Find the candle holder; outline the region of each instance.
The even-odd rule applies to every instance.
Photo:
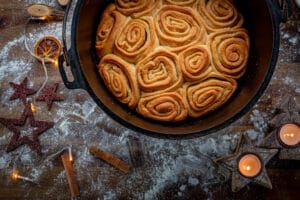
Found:
[[[277,128],[279,123],[281,125],[283,124],[291,122],[295,122],[296,124],[300,124],[300,119],[299,115],[300,111],[300,99],[297,97],[293,96],[289,96],[285,99],[284,99],[282,103],[276,109],[275,115],[273,117],[270,121],[269,124],[271,128]]]
[[[237,192],[247,185],[252,182],[270,189],[273,187],[267,173],[265,166],[269,161],[278,151],[277,149],[267,149],[254,146],[249,138],[246,134],[241,134],[236,149],[234,153],[218,159],[216,161],[217,163],[222,164],[220,167],[224,166],[231,171],[232,182],[231,183],[232,191]],[[243,165],[246,168],[242,168]]]
[[[300,139],[298,138],[300,134],[300,125],[294,122],[287,122],[289,123],[282,124],[279,128],[274,130],[261,142],[259,146],[265,148],[273,148],[280,149],[279,158],[279,159],[288,160],[300,160]],[[284,140],[283,138],[285,133],[286,133],[289,138],[289,139]],[[292,131],[293,130],[297,132],[290,131],[290,129],[286,129],[287,126],[293,127]],[[281,132],[284,131],[286,132]]]
[[[259,176],[262,171],[262,167],[263,161],[260,156],[254,153],[250,152],[246,153],[243,153],[238,159],[238,170],[241,175],[247,178],[254,178],[258,176]]]

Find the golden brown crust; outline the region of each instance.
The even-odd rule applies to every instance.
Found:
[[[176,52],[180,51],[190,46],[197,44],[204,44],[207,38],[207,34],[203,24],[199,19],[200,17],[198,13],[193,10],[189,8],[176,6],[172,5],[164,6],[159,10],[154,19],[155,27],[161,45],[168,47],[171,51]]]
[[[250,40],[246,30],[242,28],[233,30],[229,29],[223,31],[210,34],[208,41],[208,46],[210,47],[212,54],[212,58],[215,68],[220,72],[231,77],[236,79],[241,77],[245,72],[249,54]]]
[[[184,120],[187,116],[187,107],[185,102],[183,98],[176,92],[167,92],[158,95],[150,96],[141,98],[138,105],[137,110],[138,113],[147,118],[148,118],[159,121],[174,122],[180,121]]]
[[[198,81],[203,79],[207,77],[212,71],[211,63],[210,58],[211,58],[209,50],[206,46],[202,45],[196,45],[190,47],[183,51],[179,54],[179,65],[181,68],[181,70],[186,81]]]
[[[143,96],[147,96],[165,92],[170,91],[174,91],[178,89],[183,83],[183,79],[181,71],[178,63],[178,59],[176,55],[165,50],[160,48],[154,52],[141,61],[136,65],[137,77],[140,89],[143,91]]]
[[[124,104],[127,104],[129,108],[134,109],[137,104],[140,97],[136,76],[135,67],[118,57],[112,54],[108,54],[102,58],[98,66],[98,70],[105,84],[117,99]]]
[[[164,0],[164,3],[167,4],[181,6],[188,6],[192,7],[196,2],[198,0]]]
[[[189,116],[194,117],[199,117],[204,115],[210,112],[215,110],[224,104],[233,94],[237,87],[237,82],[233,79],[214,74],[203,81],[197,82],[188,82],[183,85],[181,92],[187,103]]]
[[[233,94],[237,87],[237,80],[245,73],[249,52],[250,41],[246,30],[241,27],[243,23],[243,17],[239,14],[231,0],[138,0],[134,1],[122,0],[116,0],[114,4],[109,5],[104,12],[97,32],[96,47],[100,61],[98,66],[99,73],[110,91],[120,102],[137,111],[141,115],[152,120],[168,122],[178,122],[190,117],[201,117],[221,107]]]
[[[197,7],[198,11],[204,20],[205,22],[204,24],[209,32],[217,31],[221,29],[228,28],[238,28],[242,26],[243,22],[243,17],[239,14],[237,10],[234,6],[231,0],[199,0],[197,4]]]
[[[136,63],[142,58],[149,54],[152,50],[157,44],[157,38],[154,29],[153,20],[149,17],[145,17],[143,18],[130,20],[124,27],[120,34],[117,37],[115,41],[115,46],[114,53],[118,55],[128,61],[132,63]]]
[[[122,0],[116,0],[117,9],[122,13],[125,15],[130,16],[134,18],[137,18],[142,16],[151,15],[154,11],[154,10],[160,6],[161,2],[161,0],[138,0],[134,1]]]
[[[96,47],[97,55],[100,57],[112,52],[113,47],[115,38],[125,24],[128,19],[123,15],[118,12],[115,11],[116,7],[114,4],[109,4],[109,5],[103,12],[101,19],[102,19],[99,25],[97,30],[96,41]]]

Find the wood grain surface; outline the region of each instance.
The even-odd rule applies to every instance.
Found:
[[[181,196],[176,195],[178,191],[178,187],[183,184],[187,184],[185,175],[175,183],[171,183],[160,192],[155,199],[247,199],[251,200],[272,199],[278,199],[291,200],[300,198],[300,161],[280,160],[273,158],[267,166],[267,170],[273,185],[273,190],[267,189],[251,184],[237,193],[231,193],[230,181],[212,184],[208,187],[210,192],[204,191],[200,184],[194,187],[188,186]],[[49,189],[54,183],[53,177],[57,177],[64,169],[59,157],[53,161],[53,166],[45,171],[37,186],[31,183],[25,183],[21,181],[10,181],[11,177],[6,173],[0,173],[0,199],[6,200],[15,199],[70,199],[70,196],[67,179],[63,176],[55,188]],[[282,80],[286,77],[299,80],[300,74],[299,37],[297,47],[291,47],[283,34],[281,34],[281,46],[279,60],[271,83],[263,96],[253,109],[263,110],[269,117],[273,115],[274,108],[278,107],[276,97],[282,97],[288,94],[299,97],[299,92],[295,92],[293,85],[284,85],[276,80]],[[9,0],[0,0],[0,50],[9,41],[13,40],[19,36],[19,33],[23,31],[24,24],[29,17],[25,9],[29,1]],[[299,9],[294,6],[294,13],[286,25],[282,25],[281,30],[299,36],[300,19],[300,14]],[[249,129],[252,126],[250,112],[240,120],[231,125],[231,130],[238,132],[242,132]],[[112,178],[105,181],[108,191],[117,189],[119,183],[116,177],[128,178],[131,174],[126,175],[118,170],[110,169],[109,173],[115,174]],[[100,193],[90,191],[89,183],[84,179],[79,180],[80,189],[84,194],[81,199],[97,199]],[[91,176],[97,176],[107,169],[107,165],[101,161],[97,161],[97,165],[86,167],[85,172]],[[33,61],[33,71],[27,75],[41,85],[43,78],[41,75],[43,72],[38,61]],[[84,102],[88,95],[85,91],[69,91],[61,83],[60,87],[63,94],[76,93],[76,99],[78,103]],[[27,52],[22,48],[13,48],[14,55],[32,60]],[[61,82],[61,76],[57,70],[49,73],[49,82]],[[115,135],[118,134],[119,125],[116,125],[116,129],[111,128],[104,125],[100,125],[99,129],[108,131]],[[4,93],[8,87],[8,82],[12,80],[8,75],[7,82],[2,80],[0,83],[0,94]],[[132,199],[130,191],[122,190],[117,199]],[[86,144],[81,140],[72,140],[72,145],[77,146]],[[18,117],[20,114],[9,111],[5,117]],[[18,170],[23,174],[27,174],[27,170],[26,166],[20,166]],[[42,114],[37,114],[37,118],[47,120],[47,117]],[[6,133],[4,128],[0,126],[0,137]],[[5,105],[0,105],[2,118],[4,115],[4,109]],[[51,141],[47,141],[43,148],[47,148],[51,146]],[[141,178],[147,178],[146,172],[142,172]],[[56,2],[54,1],[45,1],[45,3]],[[0,146],[0,149],[5,149],[5,146]],[[58,3],[56,8],[61,9]],[[22,111],[22,106],[20,103],[20,108]],[[5,155],[0,154],[0,158]],[[135,191],[140,191],[137,187]],[[280,90],[284,87],[284,91]],[[89,129],[88,124],[86,129]]]

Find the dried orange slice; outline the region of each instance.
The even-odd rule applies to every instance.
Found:
[[[46,36],[40,39],[39,39],[35,46],[34,50],[34,54],[37,56],[39,61],[42,61],[42,59],[45,59],[45,63],[52,63],[57,61],[59,56],[61,52],[61,46],[60,41],[56,38],[52,36]]]

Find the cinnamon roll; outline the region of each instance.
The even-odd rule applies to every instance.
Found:
[[[184,96],[188,106],[188,112],[189,116],[194,117],[199,117],[204,115],[215,110],[224,104],[233,94],[237,87],[237,83],[234,79],[228,78],[219,75],[215,75],[210,77],[203,81],[197,82],[188,82],[183,85],[182,92],[182,96]]]
[[[196,2],[198,0],[165,0],[163,1],[167,4],[181,6],[193,6]]]
[[[153,20],[149,17],[145,17],[143,18],[130,20],[124,27],[120,34],[116,37],[114,53],[120,56],[126,60],[130,62],[135,63],[139,60],[144,57],[156,46],[157,40],[156,35],[154,29]]]
[[[135,108],[138,102],[140,97],[140,93],[138,87],[136,76],[135,67],[132,65],[126,62],[120,58],[112,54],[108,54],[102,58],[98,66],[98,70],[105,84],[115,97],[123,104],[127,104],[129,108]]]
[[[217,32],[210,35],[208,41],[208,45],[211,49],[212,53],[212,58],[214,65],[217,70],[223,74],[230,76],[236,79],[241,77],[245,72],[248,59],[249,55],[250,42],[249,37],[245,29],[239,28],[241,29],[231,30],[230,29],[223,31]]]
[[[97,32],[96,43],[96,48],[99,59],[98,71],[104,83],[116,99],[146,118],[158,121],[169,122],[176,122],[184,120],[189,117],[201,117],[221,107],[233,94],[237,87],[237,81],[245,72],[249,54],[250,40],[247,32],[243,27],[243,18],[235,7],[232,0],[117,0],[108,6],[103,13]]]
[[[221,29],[234,28],[238,28],[242,26],[243,22],[243,18],[239,13],[235,7],[232,2],[232,0],[199,0],[198,3],[197,7],[198,11],[203,18],[205,22],[206,28],[210,31],[208,32],[216,31]]]
[[[136,67],[138,84],[140,89],[144,92],[143,96],[152,95],[168,91],[175,91],[178,87],[182,85],[183,79],[181,71],[178,63],[178,59],[176,55],[165,50],[160,48],[152,53],[144,59],[137,63]]]
[[[99,25],[97,30],[96,41],[95,48],[96,46],[97,55],[100,57],[112,52],[113,47],[115,38],[118,33],[125,24],[127,20],[127,17],[123,16],[123,15],[116,11],[115,12],[116,6],[113,4],[109,4],[109,5],[103,12],[101,19],[102,19]]]
[[[206,42],[207,34],[204,26],[199,18],[200,18],[199,14],[193,10],[189,8],[185,7],[181,7],[173,5],[166,5],[159,10],[154,19],[155,29],[161,45],[169,47],[171,51],[177,52],[187,48],[189,46],[197,44],[202,44]]]
[[[145,97],[140,99],[137,109],[137,112],[141,114],[143,116],[147,118],[159,121],[172,122],[182,121],[182,120],[186,119],[188,111],[187,110],[187,106],[184,100],[178,93],[174,92],[168,92],[158,95]]]
[[[134,18],[137,18],[142,16],[151,15],[157,7],[159,7],[161,3],[161,0],[137,0],[133,1],[123,0],[116,0],[117,9],[122,13],[125,15],[130,16]]]
[[[212,70],[210,62],[210,55],[209,51],[207,47],[203,45],[196,45],[190,47],[183,51],[179,54],[179,64],[181,68],[181,70],[186,81],[197,81],[202,79],[206,77],[210,74]]]

